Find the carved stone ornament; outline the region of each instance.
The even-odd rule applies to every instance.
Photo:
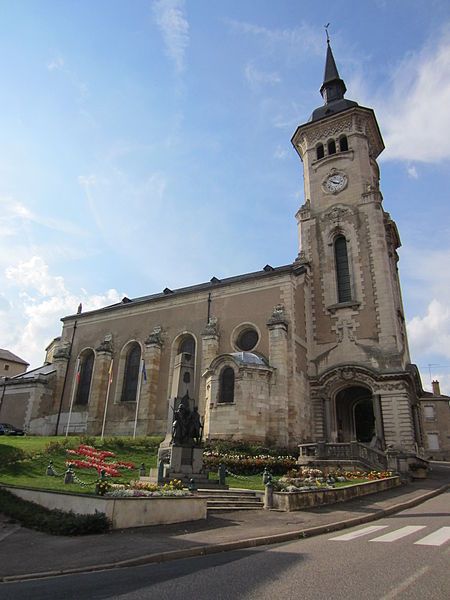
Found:
[[[151,332],[148,337],[145,341],[145,345],[149,346],[152,345],[156,345],[160,347],[163,345],[163,330],[161,326],[156,326]]]
[[[340,377],[345,380],[348,380],[355,379],[355,371],[354,369],[349,367],[345,367],[345,368],[340,369]]]
[[[275,325],[280,324],[287,325],[288,321],[285,312],[285,307],[281,304],[277,304],[274,308],[271,316],[266,325]]]
[[[335,136],[341,133],[346,132],[350,132],[352,128],[352,121],[351,117],[346,119],[342,119],[334,123],[327,124],[326,126],[319,127],[310,133],[307,133],[308,138],[308,142],[311,144],[318,140]]]
[[[203,337],[204,336],[218,336],[218,321],[217,317],[210,317],[208,322],[202,332]]]
[[[56,359],[69,359],[71,346],[70,342],[64,342],[59,345],[58,346],[54,352],[53,357]]]
[[[103,340],[96,349],[96,352],[104,352],[112,354],[113,350],[112,337],[111,333],[107,335],[106,334]]]
[[[308,260],[306,254],[304,250],[301,250],[295,260],[294,263],[304,264],[308,263]]]
[[[340,206],[336,206],[326,213],[325,214],[325,218],[335,225],[339,223],[342,219],[350,214],[350,210],[346,208],[338,207]]]

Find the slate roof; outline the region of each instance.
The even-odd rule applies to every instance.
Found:
[[[0,349],[0,359],[3,360],[7,361],[21,364],[29,366],[29,363],[19,357],[11,352],[5,349]]]
[[[61,319],[63,322],[70,319],[79,319],[86,315],[92,315],[114,310],[132,307],[136,305],[163,299],[172,298],[176,296],[204,291],[209,292],[217,288],[225,287],[232,284],[264,278],[269,278],[279,274],[292,272],[299,275],[306,269],[302,266],[298,266],[291,264],[268,269],[269,265],[267,265],[260,271],[245,274],[231,277],[220,280],[214,277],[210,281],[173,290],[166,288],[161,292],[132,299],[125,297],[121,302],[98,309],[77,314],[69,315]]]

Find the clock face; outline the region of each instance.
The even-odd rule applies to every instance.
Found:
[[[346,187],[347,181],[347,177],[342,173],[335,173],[328,176],[324,183],[325,190],[332,193],[336,193],[342,190]]]

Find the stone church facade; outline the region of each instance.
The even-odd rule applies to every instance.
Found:
[[[8,382],[4,410],[23,410],[23,418],[31,433],[80,432],[96,435],[164,434],[170,430],[175,402],[187,393],[200,412],[206,439],[246,440],[285,447],[309,443],[358,441],[381,450],[391,447],[413,454],[422,443],[418,403],[423,392],[417,369],[410,361],[397,265],[400,241],[396,225],[384,208],[377,159],[385,146],[373,111],[343,97],[346,91],[328,43],[324,81],[320,91],[325,102],[293,134],[292,143],[303,164],[305,202],[297,212],[299,251],[295,262],[281,267],[265,266],[261,271],[175,290],[135,299],[124,298],[120,304],[64,317],[62,334],[49,349],[48,365]]]

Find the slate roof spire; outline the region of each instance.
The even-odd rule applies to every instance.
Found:
[[[327,41],[327,50],[323,84],[320,89],[320,92],[326,104],[336,100],[343,99],[346,91],[346,87],[344,81],[340,78],[339,74],[332,51],[329,38]]]
[[[315,121],[358,105],[357,103],[351,100],[347,100],[344,96],[347,90],[344,81],[340,77],[332,51],[327,29],[327,49],[323,82],[320,91],[324,101],[324,105],[313,112],[309,121]]]

